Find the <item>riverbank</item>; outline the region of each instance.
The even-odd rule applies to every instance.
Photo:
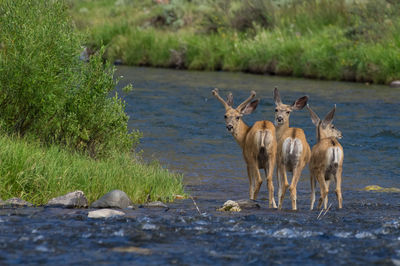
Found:
[[[78,28],[90,34],[87,44],[91,49],[96,50],[102,45],[106,45],[106,59],[129,65],[181,68],[193,70],[214,70],[235,71],[334,80],[341,80],[385,84],[400,78],[400,20],[397,14],[400,5],[391,1],[344,1],[323,0],[319,1],[222,1],[145,1],[137,2],[107,0],[99,2],[76,1],[71,3],[70,11]]]

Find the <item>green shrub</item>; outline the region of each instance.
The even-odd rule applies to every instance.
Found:
[[[23,1],[3,0],[0,4],[0,122],[3,130],[8,133],[23,136],[32,136],[46,143],[62,144],[75,150],[86,152],[95,158],[110,154],[113,150],[130,151],[141,135],[137,132],[128,133],[127,122],[128,118],[124,111],[124,104],[117,96],[109,97],[116,85],[113,79],[113,68],[109,65],[103,65],[102,57],[102,51],[91,57],[88,63],[81,61],[78,56],[82,50],[82,37],[75,32],[63,1],[28,0]]]

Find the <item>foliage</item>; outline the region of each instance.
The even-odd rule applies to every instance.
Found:
[[[157,164],[146,164],[137,158],[133,158],[129,153],[115,153],[113,157],[95,160],[80,154],[74,154],[61,149],[57,146],[45,147],[34,141],[28,141],[18,138],[12,138],[1,134],[0,139],[0,182],[0,198],[5,199],[12,197],[19,197],[35,204],[45,204],[52,198],[77,190],[82,190],[91,203],[113,189],[123,190],[136,203],[159,200],[164,201],[174,201],[174,194],[184,195],[181,175],[171,173]]]
[[[128,133],[127,122],[128,118],[124,111],[124,104],[117,96],[109,97],[115,87],[116,83],[113,79],[113,69],[109,64],[103,65],[102,56],[102,50],[91,57],[88,63],[79,59],[79,55],[82,50],[82,37],[76,33],[67,12],[66,5],[61,1],[53,1],[33,0],[21,1],[3,0],[0,5],[0,120],[2,129],[9,134],[16,134],[22,136],[33,136],[44,143],[64,145],[74,150],[83,151],[94,157],[100,157],[108,155],[114,150],[129,151],[138,140],[141,135],[137,132]]]

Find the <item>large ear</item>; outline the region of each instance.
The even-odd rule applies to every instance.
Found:
[[[241,111],[241,114],[246,115],[251,114],[256,108],[260,100],[261,99],[257,99],[253,101],[252,102],[247,104]]]
[[[280,94],[277,88],[275,87],[273,94],[275,103],[277,105],[281,105],[282,103],[281,99]]]
[[[227,96],[227,101],[226,102],[228,105],[232,107],[234,102],[233,100],[233,96],[232,93],[229,93]]]
[[[332,123],[334,116],[336,108],[336,104],[335,104],[332,110],[328,113],[324,119],[323,118],[322,124],[324,128],[331,123]]]
[[[309,110],[311,118],[312,121],[315,126],[318,126],[320,122],[320,119],[316,113],[312,110],[308,104],[307,105],[307,109]]]
[[[308,96],[304,96],[299,98],[291,105],[293,106],[291,106],[293,110],[300,110],[304,108],[304,106],[306,106],[308,100]]]

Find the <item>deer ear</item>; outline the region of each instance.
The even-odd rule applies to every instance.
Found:
[[[308,100],[308,96],[304,96],[299,98],[291,105],[293,106],[291,106],[293,110],[300,110],[304,108],[304,106],[306,106]]]
[[[231,93],[230,92],[227,96],[227,101],[226,102],[228,105],[232,107],[234,102],[233,99],[233,94]]]
[[[332,123],[334,116],[336,108],[336,105],[335,105],[332,110],[328,113],[322,122],[323,127],[325,127],[331,123]]]
[[[308,106],[306,106],[309,111],[311,118],[312,121],[315,126],[319,126],[318,125],[320,121],[320,119],[316,113],[312,110],[308,104],[306,105]]]
[[[260,100],[261,99],[257,99],[248,104],[241,110],[241,114],[246,115],[251,114],[256,108]]]
[[[281,105],[282,103],[281,99],[280,94],[277,88],[275,87],[273,94],[275,103],[277,105]]]

